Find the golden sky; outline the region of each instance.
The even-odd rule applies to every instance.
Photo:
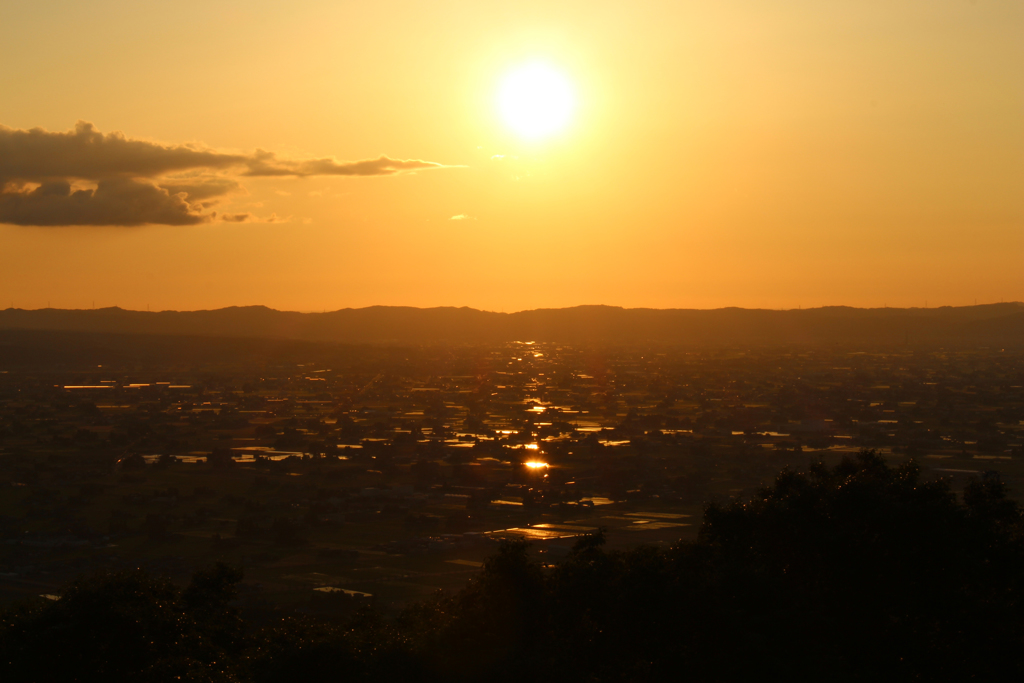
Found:
[[[489,2],[462,0],[347,2],[336,0],[162,2],[19,0],[4,4],[0,41],[0,307],[197,309],[256,304],[291,310],[325,310],[372,305],[463,306],[505,311],[586,304],[656,307],[936,306],[1024,299],[1024,4],[1018,0],[796,0]],[[498,103],[505,78],[528,65],[538,65],[567,82],[573,108],[565,126],[545,137],[525,138],[504,119]]]

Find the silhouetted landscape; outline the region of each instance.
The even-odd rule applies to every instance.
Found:
[[[594,306],[501,313],[464,308],[420,308],[379,306],[320,313],[285,312],[258,306],[183,312],[172,311],[148,312],[109,308],[93,310],[0,310],[0,329],[74,331],[78,332],[247,337],[354,343],[487,343],[527,340],[598,344],[655,342],[692,345],[749,344],[865,343],[891,345],[901,343],[1012,343],[1024,337],[1024,305],[1017,302],[964,307],[863,309],[839,307],[784,311],[729,308],[713,310],[686,310],[628,309],[606,306]]]
[[[4,2],[0,20],[0,348],[0,683],[744,683],[1024,681],[1024,118],[1021,114],[1024,1],[904,0],[893,2],[586,0],[333,2],[329,1]]]
[[[0,637],[5,673],[14,680],[338,680],[668,680],[682,667],[696,680],[738,680],[784,672],[798,678],[937,680],[1020,672],[1024,524],[1017,498],[1024,485],[1024,344],[899,342],[771,344],[574,343],[530,340],[483,343],[343,343],[268,336],[259,338],[6,328],[0,334],[0,597],[7,606]],[[1015,305],[937,312],[946,319],[1006,320]],[[737,318],[775,312],[729,311]]]

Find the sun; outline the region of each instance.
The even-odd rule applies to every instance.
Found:
[[[570,83],[559,71],[543,63],[533,63],[518,68],[507,75],[501,85],[498,97],[499,110],[505,123],[524,138],[535,139],[547,137],[560,131],[569,123],[574,109],[573,90]]]

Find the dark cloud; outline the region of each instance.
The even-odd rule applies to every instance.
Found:
[[[201,213],[201,208],[188,202],[183,194],[171,194],[165,189],[147,182],[121,178],[98,180],[95,189],[74,189],[67,180],[47,181],[34,188],[14,187],[9,183],[0,194],[0,223],[30,226],[98,225],[135,226],[146,224],[192,225],[209,221],[212,217]]]
[[[140,177],[153,178],[174,172],[200,168],[225,169],[245,164],[245,156],[225,154],[186,145],[166,146],[150,142],[129,139],[119,132],[101,134],[91,123],[79,121],[74,130],[62,133],[46,131],[42,129],[18,130],[0,126],[0,178],[10,178],[38,182],[60,178],[97,179],[115,177]]]
[[[227,195],[245,191],[234,177],[284,176],[303,177],[319,175],[342,176],[384,176],[425,169],[445,168],[441,164],[420,160],[400,160],[382,156],[376,159],[347,162],[327,158],[307,160],[282,159],[262,149],[251,155],[224,153],[194,145],[168,145],[129,139],[119,132],[102,134],[91,123],[79,121],[73,131],[51,133],[42,129],[18,130],[0,125],[0,222],[21,225],[115,225],[130,226],[146,224],[188,225],[215,220],[216,213],[203,213]],[[259,220],[250,214],[222,214],[219,219],[233,223]],[[74,187],[75,180],[95,184],[95,189]]]

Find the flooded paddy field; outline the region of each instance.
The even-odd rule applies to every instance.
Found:
[[[707,501],[747,500],[785,468],[836,462],[869,448],[894,464],[914,459],[927,478],[948,478],[957,491],[973,479],[997,473],[1016,496],[1024,487],[1024,353],[1010,349],[751,349],[605,348],[519,342],[486,347],[388,348],[326,347],[312,354],[251,364],[152,366],[144,364],[5,368],[0,377],[0,602],[52,592],[80,574],[143,567],[184,583],[195,569],[220,561],[245,568],[241,601],[251,610],[343,611],[368,602],[388,612],[436,592],[457,590],[470,580],[503,539],[525,539],[544,564],[558,564],[579,537],[604,529],[608,548],[625,550],[645,544],[663,546],[696,538]]]

